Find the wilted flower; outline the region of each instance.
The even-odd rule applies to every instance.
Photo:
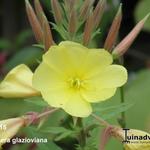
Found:
[[[23,117],[19,117],[17,118],[13,118],[5,120],[0,121],[1,128],[0,129],[0,147],[6,142],[10,140],[12,137],[16,135],[20,128],[24,126],[25,122],[25,119]]]
[[[127,72],[125,68],[119,65],[112,65],[112,56],[108,52],[103,49],[89,49],[85,47],[80,44],[68,41],[62,42],[57,46],[53,46],[49,49],[47,53],[43,55],[43,61],[36,70],[33,76],[33,85],[36,89],[40,91],[43,97],[51,106],[63,108],[66,112],[73,116],[81,117],[85,117],[91,114],[92,110],[90,103],[94,103],[106,100],[114,95],[117,88],[123,85],[127,80]]]
[[[32,96],[39,95],[39,92],[32,87],[32,78],[33,74],[32,71],[26,66],[27,65],[21,64],[10,71],[5,78],[0,84],[0,97],[10,98],[11,97],[28,97]]]
[[[127,141],[124,144],[125,150],[149,150],[150,148],[150,134],[143,131],[134,129],[130,129],[126,131],[127,133],[126,138],[125,136],[125,132],[124,130],[120,128],[117,128],[113,130],[113,135],[123,141]]]

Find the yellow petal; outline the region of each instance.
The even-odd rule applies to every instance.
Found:
[[[69,114],[73,116],[80,117],[86,117],[91,114],[92,110],[91,105],[80,96],[79,93],[77,93],[68,88],[56,88],[58,89],[54,89],[47,91],[43,91],[41,92],[44,100],[51,106],[54,107],[62,108]]]
[[[60,88],[66,86],[66,84],[64,76],[63,76],[58,72],[53,69],[48,65],[45,63],[43,61],[35,71],[33,77],[33,84],[34,88],[40,91],[48,91],[54,89]]]
[[[87,50],[89,49],[84,46],[78,43],[70,41],[62,41],[59,45],[59,46],[63,46],[67,48],[68,49],[76,48],[80,48],[86,50]]]
[[[85,63],[82,65],[83,64],[79,64],[83,66],[82,67],[82,69],[86,77],[95,75],[98,72],[103,70],[103,68],[108,66],[108,65],[112,64],[113,59],[112,58],[111,54],[105,50],[103,49],[89,49],[88,54],[86,58]]]
[[[89,116],[92,112],[92,109],[90,103],[89,103],[82,98],[79,94],[75,93],[76,94],[72,94],[72,95],[69,100],[68,100],[63,108],[67,113],[73,116],[78,117],[85,117]]]
[[[33,74],[32,72],[26,65],[22,64],[21,64],[10,71],[5,78],[0,84],[0,97],[10,98],[21,97],[28,97],[32,96],[39,95],[39,91],[38,93],[32,86],[32,78]]]
[[[96,74],[92,76],[87,79],[87,84],[95,86],[95,88],[98,87],[102,89],[109,88],[114,88],[122,86],[127,80],[127,71],[123,66],[117,65],[109,65],[108,67],[104,68]]]
[[[41,92],[42,94],[43,99],[47,102],[50,106],[55,107],[61,108],[62,107],[67,103],[65,102],[68,102],[70,96],[69,95],[69,91],[68,93],[67,89],[61,88],[55,88],[57,89],[46,90],[48,91],[43,91]]]
[[[103,49],[88,49],[80,44],[72,42],[66,41],[68,42],[62,42],[58,45],[60,46],[52,46],[49,50],[43,57],[43,61],[44,61],[50,65],[51,67],[56,69],[66,74],[71,75],[74,73],[75,73],[80,76],[81,75],[85,75],[88,73],[92,73],[92,75],[95,71],[97,72],[100,68],[100,70],[104,67],[108,66],[109,65],[112,63],[112,57],[108,52]]]
[[[81,68],[81,64],[83,64],[85,60],[87,53],[88,55],[86,48],[85,48],[79,44],[73,44],[71,48],[71,44],[74,42],[67,42],[69,44],[66,44],[66,42],[61,42],[62,43],[58,46],[52,46],[49,50],[43,57],[43,61],[47,63],[50,66],[56,70],[64,74],[69,76],[76,73],[77,75],[80,71],[78,70]]]
[[[101,89],[97,87],[94,88],[84,89],[81,90],[81,92],[83,97],[89,102],[94,103],[106,100],[107,99],[108,99],[114,95],[116,91],[116,88],[102,89]]]

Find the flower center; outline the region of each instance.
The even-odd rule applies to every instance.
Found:
[[[71,78],[69,81],[70,87],[74,89],[80,89],[82,87],[83,81],[78,78]]]

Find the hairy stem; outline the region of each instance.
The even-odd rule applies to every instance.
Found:
[[[84,147],[86,144],[86,136],[83,124],[82,119],[83,118],[78,118],[77,125],[78,123],[78,125],[81,129],[81,130],[78,137],[79,142],[80,146],[84,148]]]
[[[39,120],[45,117],[46,117],[51,114],[60,109],[58,108],[52,108],[54,109],[49,109],[41,113],[33,112],[29,112],[24,116],[26,119],[26,125],[35,124],[33,123],[39,122]]]
[[[121,118],[119,120],[119,124],[120,124],[122,128],[126,128],[126,119],[125,112],[122,112],[121,114]],[[125,101],[124,88],[124,86],[123,86],[121,87],[120,88],[120,102],[123,104]],[[120,57],[119,62],[121,65],[124,65],[124,61],[123,57]],[[125,150],[124,146],[123,149],[124,150]]]
[[[37,116],[37,119],[39,119],[51,114],[59,109],[60,108],[53,108],[55,109],[51,109],[46,111],[42,113]]]
[[[126,121],[125,112],[122,112],[121,114],[121,118],[120,118],[119,123],[123,129],[124,128],[126,127]],[[125,101],[124,90],[124,86],[123,86],[121,87],[120,88],[120,102],[123,104]],[[123,65],[124,64],[124,60],[123,57],[120,57],[119,62],[120,65]]]
[[[123,128],[127,127],[126,126],[126,121],[125,112],[122,112],[121,115],[120,124],[122,127]],[[120,87],[120,95],[121,103],[124,103],[125,102],[124,91],[124,87],[122,87],[124,86]]]
[[[110,124],[95,114],[92,114],[92,118],[93,117],[102,125],[108,127],[106,126],[110,126]]]

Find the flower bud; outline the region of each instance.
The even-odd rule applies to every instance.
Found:
[[[140,130],[132,129],[124,129],[124,130],[120,128],[114,128],[112,132],[112,135],[117,138],[123,141],[125,149],[126,150],[149,150],[150,148],[150,134]]]
[[[22,64],[21,64],[10,71],[5,78],[0,84],[0,97],[9,98],[17,98],[17,97],[21,98],[39,95],[39,92],[35,90],[32,86],[32,78],[33,74],[32,72],[26,65]]]
[[[88,45],[90,41],[92,36],[93,26],[93,14],[91,14],[88,18],[85,25],[83,36],[83,45],[87,46]]]
[[[42,28],[43,20],[42,16],[44,13],[43,9],[39,0],[34,0],[35,11],[38,19],[41,25]]]
[[[36,39],[38,43],[43,43],[43,32],[39,21],[31,5],[28,0],[25,0],[26,6],[26,10],[28,18],[34,34]]]
[[[60,25],[61,24],[63,19],[62,15],[62,11],[61,6],[58,1],[59,0],[51,0],[51,4],[54,15],[55,21],[57,25]]]
[[[106,0],[100,0],[97,5],[95,9],[94,10],[93,14],[94,22],[93,22],[96,29],[99,25],[101,20],[104,13],[105,8],[106,4]]]
[[[69,20],[69,26],[68,30],[70,34],[71,37],[74,36],[75,32],[76,34],[77,24],[77,15],[75,9],[74,11],[74,7],[73,10],[71,12]]]
[[[105,41],[104,48],[109,51],[111,52],[112,49],[115,44],[117,37],[120,27],[122,18],[122,5],[120,5],[120,6],[115,17],[111,26],[109,32]]]
[[[24,126],[25,124],[25,119],[23,117],[19,117],[17,118],[13,118],[5,120],[0,121],[0,127],[1,125],[0,132],[0,149],[2,145],[8,141],[10,141],[11,138],[16,135],[20,128]]]
[[[54,43],[54,42],[51,30],[49,24],[49,23],[45,15],[43,14],[42,18],[44,19],[42,19],[43,23],[43,35],[44,41],[45,51],[47,51]]]
[[[119,44],[115,47],[112,53],[114,56],[114,57],[118,57],[124,54],[132,44],[136,38],[138,34],[139,34],[148,18],[149,18],[150,14],[149,14],[145,16],[144,19],[141,20],[131,31]]]
[[[85,20],[89,17],[93,3],[94,3],[94,0],[85,0],[80,10],[79,20],[80,19],[81,20]]]

